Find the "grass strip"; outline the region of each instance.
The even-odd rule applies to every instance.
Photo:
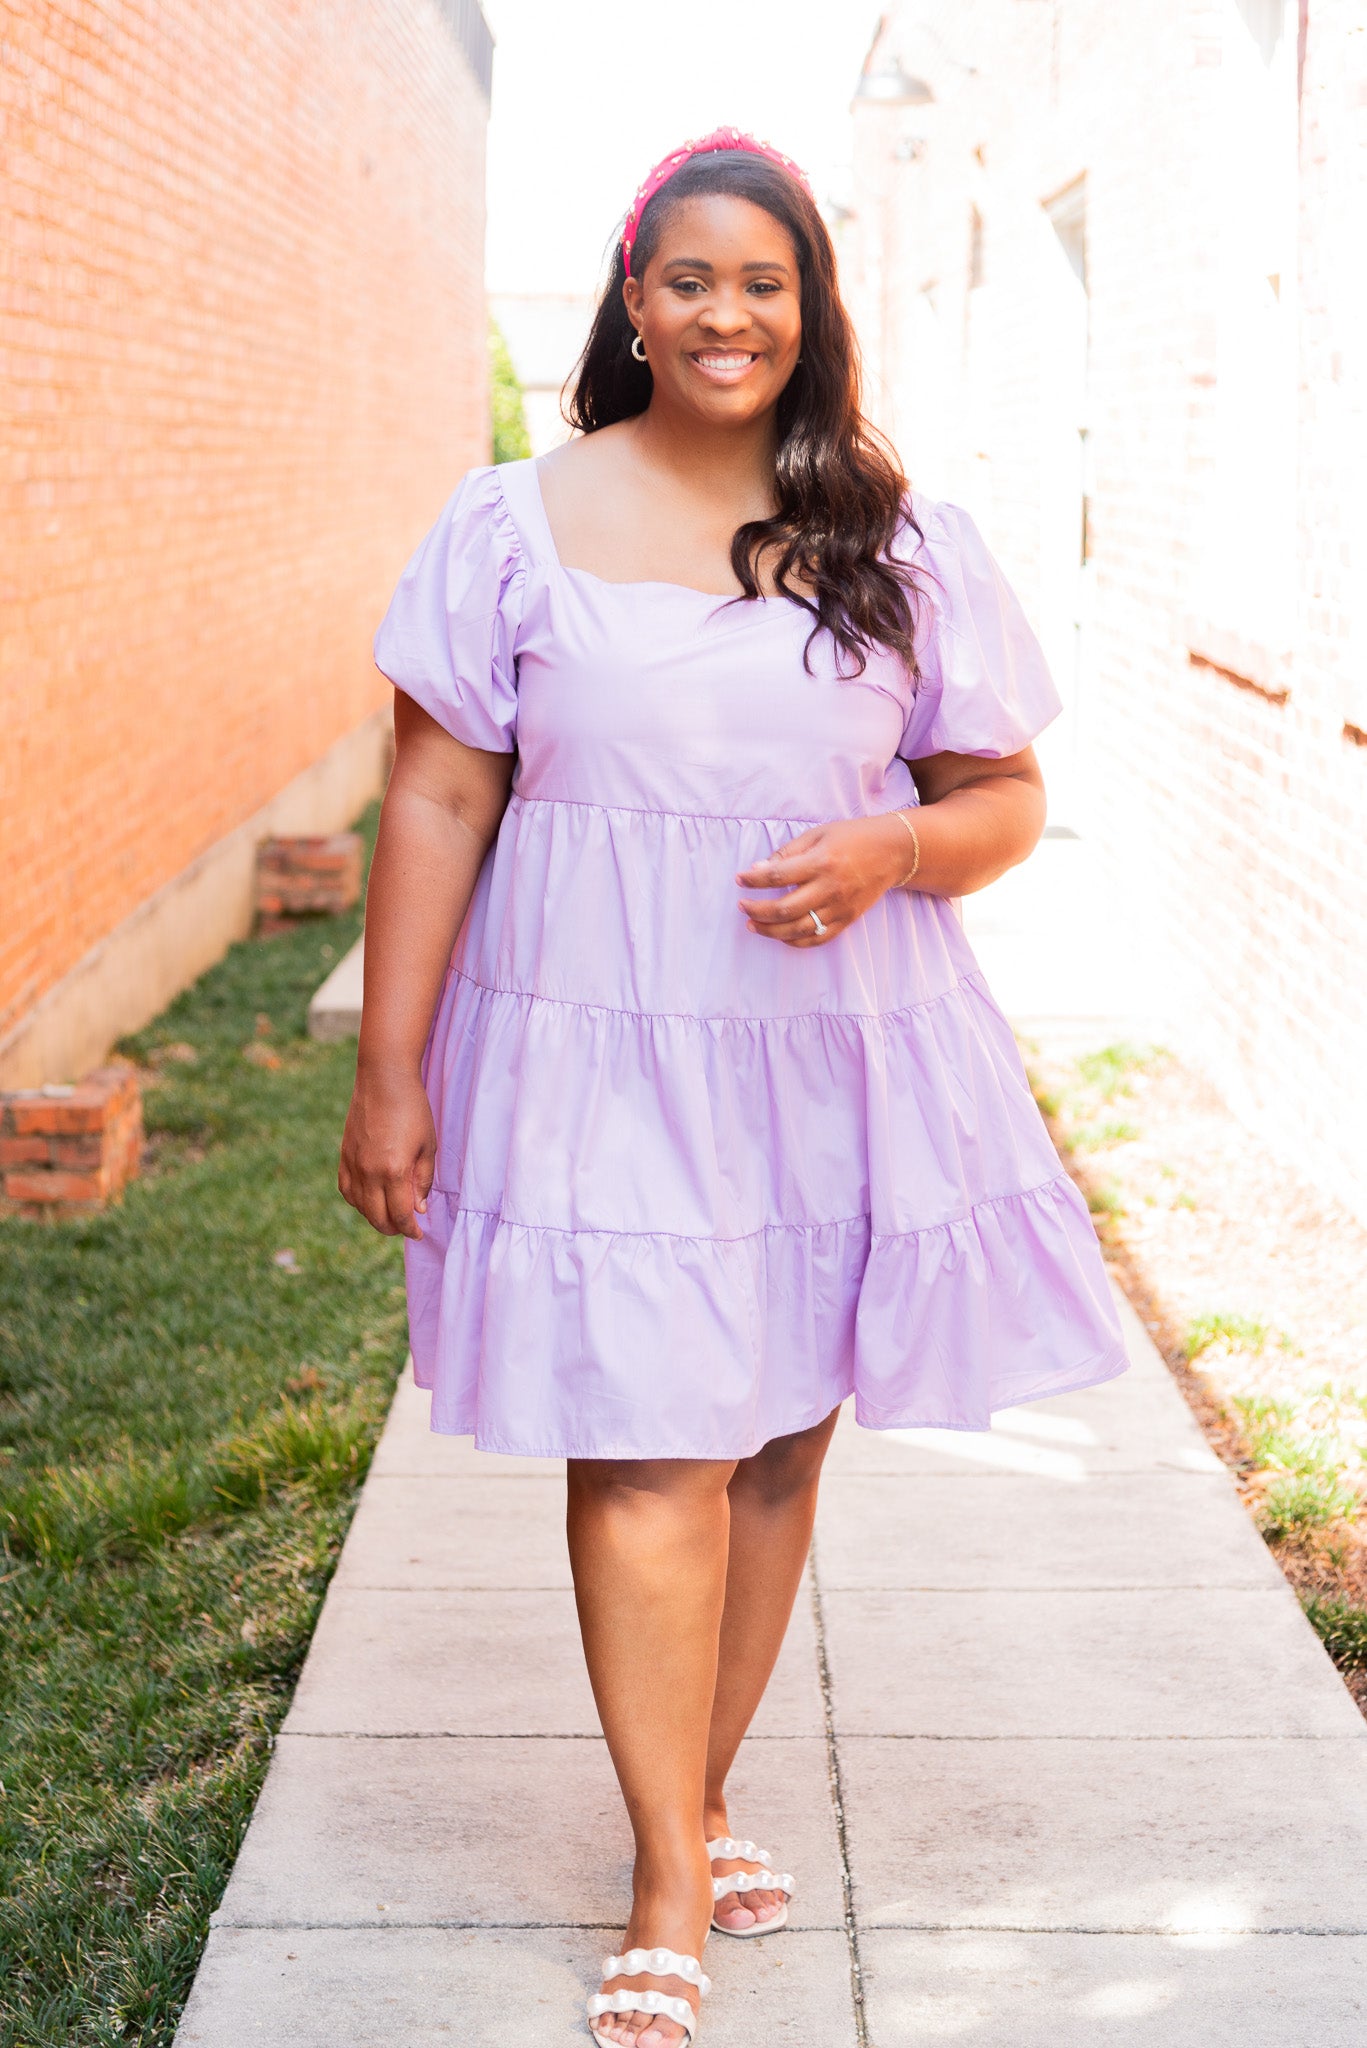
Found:
[[[0,1219],[0,2044],[5,2048],[169,2048],[208,1928],[254,1802],[404,1353],[405,1324],[399,1247],[374,1236],[335,1194],[336,1151],[354,1066],[354,1045],[314,1045],[304,1029],[309,995],[360,930],[360,913],[306,922],[285,937],[242,943],[122,1050],[144,1064],[150,1168],[117,1209],[79,1220]]]

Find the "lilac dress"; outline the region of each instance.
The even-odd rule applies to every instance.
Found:
[[[1126,1358],[1091,1219],[1049,1140],[1014,1044],[949,901],[895,890],[826,947],[797,951],[747,930],[735,875],[815,822],[885,812],[917,801],[907,761],[945,750],[991,758],[1019,751],[1058,713],[1058,698],[1019,606],[964,512],[916,498],[926,619],[919,685],[891,654],[841,680],[827,635],[802,666],[810,616],[785,599],[734,602],[668,582],[611,583],[559,564],[532,461],[470,472],[405,571],[375,642],[381,670],[465,745],[518,754],[511,798],[455,946],[423,1068],[439,1134],[424,1240],[406,1244],[412,1351],[437,1431],[472,1434],[483,1450],[527,1455],[735,1458],[817,1422],[852,1392],[864,1426],[987,1428],[993,1410],[1119,1374]]]

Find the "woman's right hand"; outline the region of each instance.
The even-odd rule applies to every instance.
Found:
[[[435,1169],[436,1133],[430,1104],[420,1076],[411,1070],[359,1068],[341,1146],[338,1186],[343,1197],[380,1233],[422,1239],[417,1217],[425,1212]]]

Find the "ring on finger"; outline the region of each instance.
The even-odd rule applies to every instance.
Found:
[[[810,909],[808,914],[812,921],[816,932],[818,936],[825,936],[829,927],[823,922],[815,909]]]

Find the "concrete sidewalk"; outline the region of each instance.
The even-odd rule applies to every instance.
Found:
[[[700,2048],[885,2048],[949,2040],[979,2048],[1092,2048],[1099,2042],[1185,2048],[1319,2048],[1361,2037],[1367,2024],[1367,1730],[1128,1306],[1133,1371],[1110,1386],[1004,1414],[990,1435],[838,1433],[826,1479],[812,1570],[775,1680],[735,1775],[733,1825],[764,1840],[801,1881],[790,1930],[750,1944],[711,1941]],[[426,1432],[426,1399],[404,1380],[178,2037],[178,2048],[427,2048],[569,2048],[586,2040],[581,2004],[626,1913],[630,1844],[582,1665],[565,1553],[558,1467],[489,1457]]]

